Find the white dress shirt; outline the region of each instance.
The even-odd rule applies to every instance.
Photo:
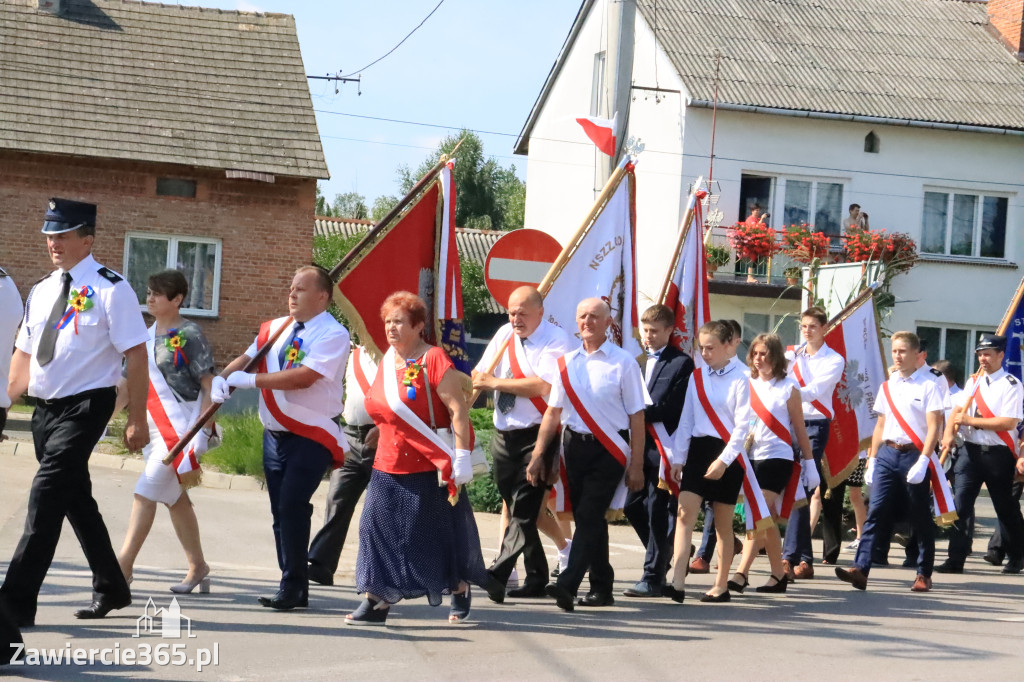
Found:
[[[728,465],[737,458],[744,447],[747,435],[752,432],[754,436],[754,442],[748,457],[752,460],[763,460],[776,458],[794,460],[793,442],[782,440],[762,421],[748,401],[737,410],[736,422],[729,441],[719,458]],[[792,394],[800,391],[796,381],[790,377],[766,381],[756,378],[751,379],[765,408],[770,411],[784,428],[792,434],[792,423],[789,415],[787,403]]]
[[[942,374],[928,365],[924,365],[915,371],[915,374],[934,383],[937,389],[944,411],[950,410],[952,406],[951,395],[948,382]]]
[[[969,379],[964,389],[953,397],[955,404],[963,408],[969,397],[974,393],[976,384],[985,403],[996,417],[1010,417],[1020,422],[1024,417],[1024,388],[1019,381],[1000,368],[994,373]],[[1005,445],[996,431],[971,427],[963,427],[964,439],[974,444],[995,446]],[[977,395],[975,395],[971,410],[972,415],[981,417],[977,407]],[[1016,438],[1016,427],[1007,430]]]
[[[748,384],[749,374],[744,372],[745,366],[734,358],[719,370],[713,370],[707,365],[695,368],[694,372],[701,372],[708,401],[724,427],[730,434],[734,430],[737,411],[749,402]],[[686,458],[692,437],[722,437],[712,423],[698,396],[696,382],[691,378],[686,393],[679,425],[674,435],[673,463],[677,464]]]
[[[313,370],[321,376],[310,387],[285,391],[287,400],[331,419],[343,412],[344,379],[350,344],[349,332],[328,313],[324,311],[305,323],[298,336],[302,341],[301,350],[306,354],[298,364]],[[259,411],[261,420],[266,428],[273,431],[288,431],[266,409],[261,393]],[[288,341],[295,323],[291,323],[281,334],[269,352],[276,356]],[[244,353],[251,358],[256,356],[257,349],[255,341]]]
[[[26,304],[25,321],[17,337],[16,348],[32,355],[30,366],[29,396],[45,399],[63,398],[94,389],[115,386],[121,374],[123,352],[149,341],[148,330],[141,314],[136,294],[124,279],[114,283],[99,273],[102,268],[90,254],[69,270],[71,277],[71,290],[80,290],[87,285],[93,289],[92,307],[77,314],[77,334],[74,321],[58,331],[52,361],[41,368],[36,359],[36,349],[52,308],[62,291],[62,269],[56,270],[33,287]]]
[[[561,328],[543,319],[537,329],[524,340],[523,347],[527,360],[536,376],[552,385],[558,374],[557,359],[576,348],[575,341]],[[540,424],[543,415],[534,406],[529,398],[517,395],[514,405],[508,414],[494,408],[493,419],[496,429],[503,431],[526,428]],[[488,344],[480,361],[474,369],[483,373],[487,372],[498,350],[502,348],[506,339],[511,341],[512,329],[511,324],[504,324],[497,332]],[[501,378],[511,378],[508,351],[504,351],[492,375]]]
[[[377,364],[365,349],[360,346],[358,354],[353,352],[351,361],[346,363],[345,382],[345,394],[343,416],[346,425],[359,426],[367,426],[374,423],[365,409],[364,403],[365,397],[355,375],[354,370],[356,363],[354,359],[358,356],[358,361],[368,385],[372,385],[376,375]]]
[[[806,344],[796,353],[786,353],[789,364],[788,375],[796,379],[794,365],[799,365],[802,377],[806,385],[800,388],[804,419],[811,420],[830,419],[834,414],[832,399],[835,388],[841,379],[845,366],[845,361],[842,356],[824,343],[813,355],[808,354]],[[829,411],[831,415],[825,415],[811,404],[816,400]]]
[[[629,429],[629,416],[643,410],[646,404],[643,379],[637,360],[626,351],[609,341],[605,341],[594,353],[586,353],[582,346],[566,355],[567,368],[573,379],[573,388],[580,393],[585,392],[593,403],[608,417],[607,427],[619,431]],[[563,426],[578,433],[587,434],[591,432],[573,406],[565,392],[560,375],[555,375],[548,405],[562,409],[561,418]]]
[[[892,399],[901,416],[922,441],[927,437],[927,413],[935,411],[943,412],[943,401],[936,382],[928,378],[932,375],[925,366],[904,379],[901,373],[897,372],[887,380]],[[883,390],[880,386],[873,407],[875,412],[886,417],[881,438],[903,445],[912,443],[910,436],[906,433],[893,414]]]
[[[0,409],[11,407],[11,403],[7,394],[7,387],[11,358],[17,333],[23,314],[22,300],[14,281],[0,268],[0,390]]]

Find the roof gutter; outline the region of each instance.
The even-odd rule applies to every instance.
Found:
[[[1001,127],[991,127],[961,124],[955,124],[894,118],[832,113],[717,102],[717,109],[747,113],[752,113],[827,120],[864,123],[878,125],[886,125],[965,132],[983,133],[1024,137],[1024,130]],[[712,102],[705,100],[689,99],[687,105],[697,108],[713,109],[716,105]]]

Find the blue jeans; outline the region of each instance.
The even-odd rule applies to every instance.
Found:
[[[263,447],[263,463],[273,520],[273,527],[279,565],[282,573],[279,589],[305,592],[308,588],[308,553],[313,506],[310,501],[332,460],[331,454],[325,447],[314,441],[297,434],[264,430]]]
[[[813,548],[811,542],[812,530],[810,526],[810,504],[793,510],[787,524],[782,557],[794,564],[805,562],[813,566]],[[816,468],[824,484],[821,463],[830,432],[829,422],[825,420],[813,420],[806,423],[806,428]],[[806,492],[809,499],[813,494],[813,489]],[[838,554],[838,545],[835,549],[835,554]],[[825,502],[823,494],[821,501]],[[840,505],[840,520],[842,510]],[[834,556],[829,559],[834,562]]]
[[[901,503],[906,507],[917,542],[918,574],[930,578],[933,569],[935,550],[935,535],[929,470],[921,483],[911,485],[907,480],[907,473],[921,455],[917,450],[902,453],[886,444],[879,448],[875,462],[868,514],[861,536],[861,540],[853,565],[866,575],[870,572],[873,544],[891,536],[895,513]]]

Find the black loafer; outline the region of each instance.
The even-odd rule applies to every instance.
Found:
[[[990,564],[994,566],[1001,566],[1005,557],[998,552],[993,550],[989,550],[983,557],[983,560]]]
[[[964,570],[963,566],[954,564],[947,560],[944,562],[934,567],[934,572],[945,574],[962,574]]]
[[[685,597],[685,590],[676,588],[670,584],[663,587],[663,595],[680,604],[684,603]]]
[[[545,591],[548,596],[553,598],[559,608],[565,611],[570,612],[574,610],[573,596],[566,589],[561,587],[556,583],[550,583],[545,587]]]
[[[506,594],[505,585],[492,574],[488,570],[488,578],[487,582],[484,586],[490,600],[495,603],[499,604],[503,604]]]
[[[507,591],[507,596],[514,598],[533,598],[544,597],[546,594],[545,589],[545,585],[541,584],[535,585],[527,585]]]
[[[301,593],[282,590],[272,597],[258,597],[258,603],[262,606],[278,610],[291,610],[297,608],[304,608],[308,607],[308,593]]]
[[[1000,572],[1004,574],[1020,574],[1024,569],[1024,559],[1009,559]]]
[[[588,607],[605,607],[614,605],[614,597],[610,594],[604,594],[592,592],[577,600],[577,605]]]
[[[132,602],[131,597],[128,596],[120,599],[116,599],[111,597],[101,597],[91,603],[89,607],[74,612],[74,616],[79,619],[99,619],[105,617],[109,612],[129,606]]]
[[[308,567],[308,580],[324,586],[333,586],[334,584],[333,573],[331,573],[325,568],[317,564],[310,563]]]

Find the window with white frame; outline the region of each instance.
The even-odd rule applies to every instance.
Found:
[[[600,117],[604,116],[603,110],[604,100],[604,87],[606,56],[606,52],[602,51],[594,55],[590,112],[590,116]]]
[[[921,252],[927,253],[981,257],[1004,258],[1008,202],[1006,197],[960,192],[924,191],[924,198]]]
[[[787,225],[807,223],[829,236],[838,238],[841,234],[843,211],[843,183],[830,181],[793,179],[785,178],[783,192],[784,200],[782,225]]]
[[[975,371],[976,359],[974,350],[981,334],[994,332],[989,328],[982,329],[961,327],[949,327],[934,325],[921,325],[916,328],[916,332],[920,339],[928,345],[927,363],[932,366],[941,359],[948,359],[962,388],[964,379]]]
[[[738,354],[741,360],[745,360],[750,342],[760,333],[773,333],[779,335],[784,347],[798,343],[799,339],[799,325],[798,318],[793,314],[774,315],[759,313],[743,313],[742,329],[742,342]]]
[[[148,276],[166,269],[178,269],[184,274],[189,285],[189,290],[182,307],[182,312],[189,315],[212,316],[218,315],[222,249],[221,240],[187,236],[173,236],[130,232],[126,238],[123,272],[138,297],[141,306],[145,304]]]

